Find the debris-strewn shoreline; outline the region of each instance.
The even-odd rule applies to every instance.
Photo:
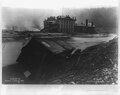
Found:
[[[118,76],[117,77],[118,69],[118,44],[118,40],[119,39],[115,38],[114,39],[108,42],[109,43],[99,44],[100,45],[90,47],[85,50],[81,53],[81,56],[79,64],[76,64],[72,70],[67,72],[68,73],[64,74],[57,78],[49,81],[49,83],[55,83],[62,84],[60,83],[67,84],[117,84]],[[87,53],[87,57],[86,55]]]
[[[76,57],[76,60],[79,62],[72,62],[69,64],[67,64],[69,68],[60,72],[55,72],[51,74],[47,73],[46,73],[47,75],[43,74],[41,78],[36,81],[29,79],[29,77],[27,78],[24,76],[25,68],[21,66],[23,65],[16,64],[4,67],[3,68],[3,83],[9,84],[14,83],[12,84],[20,83],[24,84],[28,83],[33,84],[70,84],[117,84],[118,76],[117,77],[118,69],[118,38],[114,38],[108,42],[99,44],[88,48],[82,51],[81,50],[80,56]],[[48,75],[49,77],[45,77]],[[14,79],[15,78],[17,79]]]

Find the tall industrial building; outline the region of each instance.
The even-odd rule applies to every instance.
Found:
[[[74,32],[75,28],[74,30],[75,26],[75,24],[76,18],[72,17],[72,18],[69,16],[60,16],[56,17],[50,17],[45,20],[44,21],[44,28],[49,30],[51,33],[51,31],[62,32]]]
[[[53,32],[57,33],[58,32],[67,33],[71,33],[75,32],[80,33],[85,33],[96,34],[97,32],[95,30],[95,24],[94,26],[93,22],[89,22],[87,18],[84,24],[83,22],[81,25],[76,25],[78,24],[74,22],[76,22],[76,18],[75,17],[71,17],[68,15],[66,16],[61,16],[53,17],[55,16],[48,17],[48,18],[44,20],[44,27],[43,31],[46,32]]]

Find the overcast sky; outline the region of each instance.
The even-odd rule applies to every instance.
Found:
[[[88,19],[94,22],[97,27],[102,28],[100,27],[104,28],[109,27],[107,28],[112,28],[116,27],[116,23],[117,19],[115,7],[118,7],[119,2],[118,1],[120,0],[3,0],[2,3],[2,26],[3,24],[2,28],[6,28],[16,26],[20,28],[20,29],[26,27],[24,28],[30,29],[36,26],[36,25],[40,27],[40,29],[43,28],[43,20],[50,16],[67,15],[73,16],[77,18],[77,23],[79,24],[82,22],[80,21],[85,21],[85,19]],[[89,8],[93,7],[92,8],[92,9]]]
[[[42,9],[40,8],[44,9],[48,9],[61,10],[61,8],[82,8],[97,7],[114,7],[118,6],[119,2],[118,4],[119,0],[2,0],[2,6],[17,8],[30,8],[34,9],[38,8],[36,9]]]

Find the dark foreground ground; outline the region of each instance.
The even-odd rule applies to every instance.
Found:
[[[43,74],[42,78],[37,78],[37,80],[34,80],[34,78],[30,78],[28,77],[32,75],[31,74],[30,72],[25,70],[25,68],[21,65],[16,64],[3,67],[2,72],[2,78],[3,84],[41,84],[117,84],[118,76],[117,77],[118,71],[118,40],[119,39],[115,38],[114,39],[106,43],[104,43],[94,46],[88,48],[82,51],[78,59],[76,60],[79,61],[74,64],[70,64],[69,68],[67,71],[61,72],[62,73],[56,72],[48,73],[49,77],[49,78],[44,77],[47,75]]]

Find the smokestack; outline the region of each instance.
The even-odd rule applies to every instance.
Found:
[[[92,23],[94,22],[91,22],[91,26],[92,28],[94,24]]]
[[[88,26],[88,19],[86,19],[86,26]]]

